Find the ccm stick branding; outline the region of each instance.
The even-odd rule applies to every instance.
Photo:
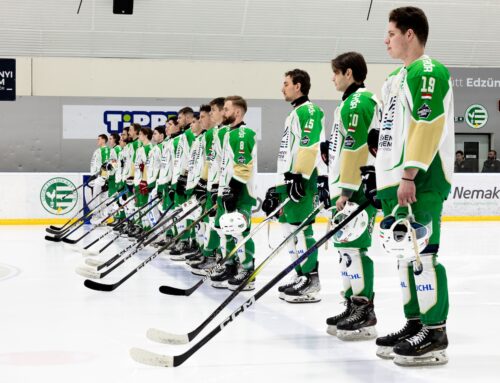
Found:
[[[231,322],[240,314],[253,305],[256,301],[255,296],[253,296],[249,299],[241,306],[227,318],[222,322],[220,326],[221,330],[225,327]]]

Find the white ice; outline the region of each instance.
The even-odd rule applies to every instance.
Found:
[[[46,242],[44,227],[0,226],[0,379],[2,383],[33,382],[70,383],[129,382],[235,382],[363,382],[498,382],[497,370],[500,357],[498,322],[500,315],[500,222],[447,222],[443,224],[440,260],[447,268],[451,304],[448,325],[450,363],[438,367],[403,368],[376,357],[374,341],[345,343],[327,334],[325,319],[342,311],[338,259],[331,247],[320,252],[321,303],[305,305],[291,305],[278,299],[276,289],[271,290],[182,365],[169,369],[136,364],[127,353],[134,346],[169,355],[182,354],[191,345],[175,346],[156,344],[144,337],[148,328],[155,327],[169,332],[184,333],[191,331],[209,315],[230,292],[204,286],[189,297],[178,297],[159,294],[158,287],[163,284],[184,287],[193,285],[199,278],[190,274],[182,264],[159,257],[114,291],[109,293],[92,291],[83,286],[83,278],[74,272],[75,267],[83,264],[83,256],[59,244]],[[371,252],[376,267],[375,300],[379,335],[399,329],[404,322],[394,260],[383,254],[376,240]],[[257,277],[257,288],[261,287],[290,262],[284,251]],[[109,282],[118,280],[152,252],[148,250],[130,260],[102,281]],[[193,341],[198,341],[255,291],[242,294]],[[266,229],[257,236],[257,264],[269,253]],[[273,225],[271,231],[272,243],[277,244],[280,238],[279,225]],[[104,252],[107,258],[129,242],[121,239],[119,244]],[[325,225],[319,224],[314,228],[317,237],[325,232]],[[99,228],[96,235],[106,229]]]

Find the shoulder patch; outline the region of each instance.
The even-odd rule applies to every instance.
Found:
[[[354,146],[355,142],[354,138],[352,136],[348,135],[345,140],[344,145],[347,148],[352,148]]]
[[[310,141],[310,140],[309,136],[305,136],[300,140],[302,141],[300,141],[302,145],[307,145]]]
[[[419,117],[424,119],[428,118],[432,111],[429,106],[425,103],[421,105],[421,106],[417,111],[417,113]]]
[[[244,164],[245,162],[245,157],[242,155],[240,155],[237,160],[238,163],[240,164]]]

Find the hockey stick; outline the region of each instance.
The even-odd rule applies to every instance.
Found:
[[[109,234],[113,232],[113,228],[112,228],[89,244],[82,249],[84,254],[89,254],[96,255],[100,253],[96,252],[85,252],[92,246],[100,240]],[[122,226],[133,216],[138,212],[142,210],[148,206],[152,202],[159,198],[154,198],[142,207],[125,218],[117,226]],[[140,215],[138,219],[141,219],[144,215],[148,213],[155,208],[159,201],[148,208],[144,213]],[[126,204],[121,205],[113,214],[115,214],[118,210],[122,208],[132,201],[134,197],[132,197],[124,203]],[[113,240],[113,241],[121,235],[119,233]]]
[[[82,207],[75,215],[66,222],[63,226],[59,227],[52,225],[45,229],[48,233],[56,235],[62,231],[64,231],[66,226],[76,219],[79,214],[86,208]],[[101,191],[101,192],[92,198],[87,204],[88,205],[91,203],[101,195],[105,191]],[[76,222],[80,220],[79,218]]]
[[[231,322],[235,320],[239,315],[250,307],[261,297],[274,286],[283,278],[292,271],[295,267],[306,259],[353,219],[367,207],[371,203],[367,201],[357,208],[351,215],[347,217],[331,231],[325,235],[303,254],[284,269],[266,284],[260,290],[247,300],[227,317],[209,333],[187,351],[182,354],[172,356],[159,354],[138,348],[132,348],[130,352],[131,358],[140,363],[154,366],[171,367],[175,367],[182,364],[220,332]]]
[[[199,219],[195,221],[190,225],[181,233],[170,243],[162,247],[156,251],[142,262],[134,269],[124,277],[116,283],[110,284],[105,284],[88,279],[84,280],[84,285],[88,288],[93,290],[102,291],[113,291],[155,258],[163,251],[168,248],[178,240],[180,239],[182,235],[187,231],[192,229],[200,220],[204,218],[205,214],[203,214]],[[198,205],[195,205],[179,218],[174,220],[174,223],[182,220],[198,208]],[[136,249],[133,253],[122,259],[114,268],[118,267],[122,263],[136,252],[140,250]],[[162,233],[158,233],[151,241],[157,238]],[[207,215],[213,208],[206,212]]]
[[[107,267],[108,267],[122,257],[122,255],[126,253],[130,250],[135,247],[139,249],[134,250],[133,255],[141,248],[139,248],[143,243],[145,238],[159,229],[167,222],[175,217],[182,212],[182,209],[177,209],[173,213],[162,222],[158,222],[156,229],[155,229],[143,234],[139,239],[138,242],[132,243],[115,255],[103,263],[96,266],[96,270],[91,270],[87,268],[78,267],[74,270],[79,274],[85,277],[98,279],[102,278],[118,267],[120,265],[124,263],[131,256],[126,256],[125,258],[112,268],[105,271],[106,272],[99,273],[95,272]],[[168,209],[163,213],[163,217],[167,213],[169,209]],[[161,233],[161,232],[154,236],[157,238]],[[106,246],[110,246],[111,242],[106,245]],[[172,203],[169,208],[174,205]],[[171,224],[167,227],[170,228]],[[89,266],[95,266],[94,264]]]
[[[296,227],[294,231],[283,240],[261,263],[253,272],[253,273],[244,280],[209,316],[208,318],[192,331],[186,334],[181,335],[164,332],[164,331],[152,328],[147,331],[147,337],[151,340],[161,343],[174,344],[185,344],[190,342],[236,297],[249,283],[253,281],[256,277],[264,268],[283,248],[289,241],[294,239],[305,227],[313,223],[312,217],[314,217],[322,208],[324,204],[321,204],[316,208],[303,220],[301,224]]]
[[[69,231],[69,228],[76,224],[71,224],[64,232],[59,234],[54,237],[46,236],[44,238],[49,241],[55,242],[59,242],[63,240],[63,238],[67,237],[78,229],[85,224],[85,219],[96,212],[100,208],[103,203],[107,202],[105,206],[103,207],[107,207],[112,204],[122,196],[127,191],[122,191],[119,195],[115,197],[110,201],[108,203],[109,198],[102,202],[86,215],[75,222],[77,225],[73,230]]]
[[[286,198],[281,204],[260,223],[245,237],[237,244],[234,249],[221,260],[218,263],[213,269],[207,270],[207,274],[194,285],[187,289],[183,289],[164,285],[159,287],[159,291],[164,294],[170,295],[185,296],[189,296],[196,290],[216,272],[220,266],[224,264],[227,260],[231,259],[244,244],[249,240],[268,222],[289,202],[290,198]]]
[[[129,250],[136,247],[131,254],[128,255],[120,261],[118,265],[101,273],[96,273],[96,271],[81,267],[78,267],[75,271],[79,274],[85,277],[97,279],[103,278],[105,276],[122,264],[134,254],[149,244],[150,242],[143,244],[148,236],[154,233],[158,233],[152,238],[152,242],[161,235],[162,231],[165,231],[171,228],[177,222],[184,218],[176,219],[177,216],[185,210],[181,207],[173,211],[172,214],[162,221],[160,219],[156,225],[156,228],[143,234],[139,237],[137,242],[131,244],[104,263],[97,266],[97,271],[109,266],[119,259],[124,254]],[[166,211],[162,215],[162,219],[173,205],[173,201]],[[161,228],[172,219],[173,222],[163,229]],[[187,211],[186,216],[191,212],[192,211]]]
[[[107,222],[107,220],[113,216],[119,211],[120,207],[116,209],[109,214],[96,225],[95,225],[89,230],[78,238],[73,240],[68,237],[69,235],[61,239],[65,243],[73,245],[75,244],[87,236],[100,226],[102,224],[106,222]],[[122,206],[126,206],[126,205],[134,200],[134,197],[130,197]],[[106,234],[110,232],[108,230],[108,232]]]
[[[122,253],[114,256],[104,262],[100,262],[94,259],[86,259],[85,262],[87,265],[95,267],[99,270],[110,265],[120,257]],[[160,216],[158,221],[155,226],[156,228],[144,234],[148,235],[168,221],[169,218],[165,221],[162,222],[162,220],[168,212],[173,206],[175,202],[172,202],[167,208]],[[87,252],[87,254],[98,255],[100,254],[107,248],[117,239],[120,237],[120,233],[119,233],[96,253]],[[131,246],[138,245],[139,241],[134,244],[131,244]],[[173,215],[180,213],[183,210],[179,210],[178,213],[174,213]]]

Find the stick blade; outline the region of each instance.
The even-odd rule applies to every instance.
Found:
[[[147,338],[155,342],[159,343],[175,345],[180,345],[189,343],[189,339],[187,334],[181,334],[183,335],[170,333],[154,328],[148,329],[146,334]]]
[[[130,349],[129,353],[133,360],[139,363],[148,365],[152,366],[163,367],[174,367],[174,357],[165,355],[158,354],[142,349],[134,347]]]
[[[59,231],[64,227],[59,227],[51,225],[48,227],[53,230]]]
[[[64,243],[71,244],[75,244],[78,242],[75,240],[70,239],[66,237],[64,238],[62,238],[62,240]]]
[[[96,250],[84,249],[81,250],[82,255],[87,256],[95,256],[99,254],[100,253]]]
[[[89,266],[96,267],[101,265],[103,263],[100,260],[91,258],[87,258],[86,260],[85,258],[85,264]]]
[[[189,295],[187,289],[180,289],[175,287],[169,286],[160,286],[159,289],[159,291],[163,294],[179,296],[185,296]]]
[[[76,273],[86,278],[95,279],[100,279],[101,277],[101,273],[99,273],[94,270],[84,267],[78,266],[75,270]]]
[[[87,278],[84,282],[84,286],[88,288],[93,290],[100,291],[109,292],[114,290],[117,286],[116,284],[105,284],[101,283],[88,279]]]
[[[61,238],[57,237],[51,237],[46,235],[44,238],[45,240],[53,242],[60,242],[61,240]]]

